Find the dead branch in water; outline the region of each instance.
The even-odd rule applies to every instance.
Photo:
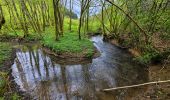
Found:
[[[124,89],[136,87],[148,85],[157,84],[162,83],[166,83],[170,82],[170,80],[165,80],[167,81],[163,81],[151,82],[141,84],[128,86],[118,87],[106,89],[104,89],[101,91],[108,92],[106,91],[111,91],[120,89]]]

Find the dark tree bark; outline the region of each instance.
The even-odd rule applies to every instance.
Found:
[[[2,9],[2,6],[0,4],[0,30],[5,23],[5,20]]]

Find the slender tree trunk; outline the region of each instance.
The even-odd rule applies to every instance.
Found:
[[[104,12],[105,0],[104,3],[102,5],[102,25],[103,33],[104,37],[108,36],[106,34],[105,27],[104,22],[105,24],[104,19]]]
[[[81,13],[79,23],[78,32],[79,40],[81,40],[81,33],[82,21],[82,11]]]
[[[46,22],[45,18],[46,14],[45,16],[45,9],[46,11],[45,6],[45,1],[41,1],[41,10],[43,22],[41,23],[43,23],[42,28],[43,26],[43,31],[45,31]]]
[[[0,6],[0,29],[1,29],[3,24],[5,24],[5,20],[2,8],[1,4]]]
[[[70,0],[70,15],[69,18],[70,16],[69,28],[70,33],[72,30],[72,0]]]
[[[87,6],[87,10],[86,21],[86,30],[88,33],[89,29],[89,15],[90,11],[89,13],[90,9],[90,4],[88,2]],[[90,2],[90,0],[87,1]]]
[[[91,0],[82,0],[80,1],[81,9],[79,23],[78,31],[79,39],[80,41],[81,39],[81,30],[82,26],[85,26],[83,25],[87,23],[84,23],[85,18],[85,14],[87,11],[87,10],[89,7]],[[86,14],[86,16],[87,16],[87,15]],[[86,20],[87,20],[87,19],[86,18]],[[85,32],[84,33],[85,35]]]
[[[53,1],[53,6],[54,12],[55,26],[55,32],[56,40],[59,40],[59,31],[58,28],[59,30],[57,23],[58,25],[58,19],[56,10],[57,6],[56,8],[57,4],[58,1],[54,0]]]
[[[114,6],[126,15],[138,28],[144,35],[145,39],[145,43],[148,43],[148,36],[146,32],[145,33],[145,29],[144,31],[133,18],[121,8],[115,4],[111,1],[109,0],[104,0],[106,1],[113,5]]]
[[[19,21],[21,26],[24,33],[27,33],[27,29],[26,31],[25,28],[24,26],[25,26],[21,16],[19,14],[14,0],[12,0],[13,8],[14,6],[15,13]]]
[[[28,36],[28,28],[26,18],[25,14],[26,15],[25,13],[25,9],[24,2],[25,4],[24,0],[20,0],[21,5],[21,9],[23,18],[23,24],[24,26],[23,27],[25,32],[24,33],[24,38]]]

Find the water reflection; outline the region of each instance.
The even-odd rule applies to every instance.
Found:
[[[16,54],[17,56],[12,67],[13,72],[12,73],[15,78],[16,83],[18,84],[23,91],[26,91],[32,95],[34,99],[45,100],[112,100],[116,99],[121,100],[127,98],[131,98],[137,94],[140,93],[140,89],[121,90],[110,93],[105,93],[100,91],[100,89],[119,86],[141,83],[147,81],[147,74],[144,69],[138,65],[133,63],[129,54],[123,51],[108,43],[103,42],[101,37],[93,37],[92,40],[97,48],[101,53],[101,56],[97,58],[92,60],[92,63],[84,64],[78,64],[70,65],[66,63],[61,64],[60,65],[58,61],[50,59],[50,56],[46,55],[40,47],[36,46],[20,45],[20,48],[18,48]]]

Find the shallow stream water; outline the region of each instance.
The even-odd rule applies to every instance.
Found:
[[[54,59],[47,54],[43,52],[42,48],[37,44],[25,44],[15,45],[16,50],[16,57],[12,66],[12,75],[14,76],[15,82],[19,85],[21,90],[26,92],[30,94],[34,99],[43,100],[131,100],[135,96],[139,94],[145,90],[138,88],[118,90],[111,92],[103,92],[100,90],[108,88],[128,85],[132,85],[142,83],[148,81],[148,75],[146,71],[143,66],[137,64],[133,61],[133,57],[126,51],[119,48],[109,43],[102,41],[102,36],[96,36],[91,39],[94,44],[101,54],[100,56],[87,63],[78,62],[74,64],[67,63],[67,61],[63,61]]]

